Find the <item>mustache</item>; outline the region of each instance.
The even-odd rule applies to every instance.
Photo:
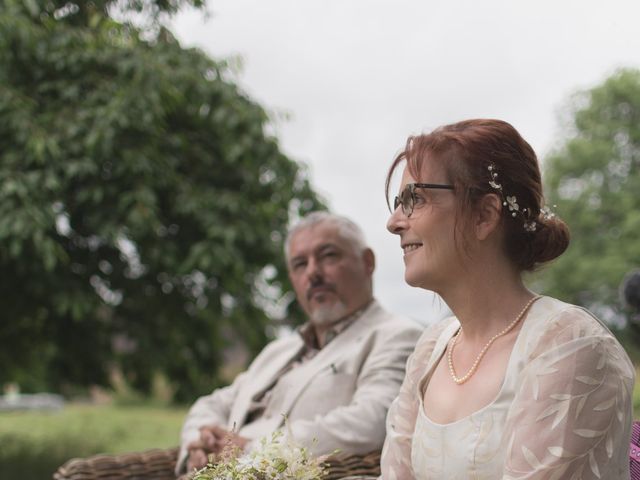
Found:
[[[334,284],[322,281],[313,283],[306,291],[306,297],[309,301],[313,295],[319,290],[324,291],[328,291],[336,293],[336,288]]]

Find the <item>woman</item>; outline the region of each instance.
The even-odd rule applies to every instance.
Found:
[[[404,150],[392,164],[387,180],[387,194],[392,174],[403,165],[402,183],[387,229],[399,236],[404,255],[406,283],[439,293],[455,315],[425,330],[407,366],[406,378],[387,418],[387,438],[382,457],[383,479],[592,479],[628,479],[628,447],[632,417],[631,394],[634,383],[634,369],[626,354],[607,328],[587,310],[530,292],[521,275],[557,257],[568,247],[569,235],[566,225],[544,206],[538,161],[530,145],[506,122],[495,120],[470,120],[439,128],[430,134],[410,137]]]

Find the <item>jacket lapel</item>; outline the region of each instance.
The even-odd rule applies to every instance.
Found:
[[[318,352],[314,358],[291,372],[292,376],[289,389],[281,408],[283,414],[288,415],[301,394],[314,379],[322,372],[331,370],[335,373],[340,373],[337,361],[341,358],[349,355],[358,341],[358,337],[362,337],[368,330],[370,325],[378,320],[378,315],[381,310],[378,304],[374,301],[370,307],[349,327],[334,338],[331,342]]]
[[[260,365],[255,365],[256,372],[248,377],[246,384],[239,391],[231,410],[228,428],[230,429],[234,427],[237,429],[244,425],[253,399],[260,395],[276,382],[280,374],[284,368],[300,351],[303,345],[301,338],[297,334],[292,334],[289,342],[285,344],[273,355],[260,361]]]

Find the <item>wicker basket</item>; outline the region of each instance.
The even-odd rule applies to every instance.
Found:
[[[117,455],[98,455],[82,459],[71,459],[59,468],[52,478],[58,480],[175,480],[174,470],[179,448],[157,449],[142,452]],[[372,476],[377,477],[380,473],[380,452],[373,452],[366,455],[353,455],[339,454],[331,456],[327,459],[328,469],[324,480],[336,480],[349,476]]]

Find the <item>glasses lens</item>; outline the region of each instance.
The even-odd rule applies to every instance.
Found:
[[[393,205],[393,209],[394,211],[397,210],[398,206],[400,206],[401,202],[400,198],[397,196],[395,196]],[[404,208],[403,209],[404,211]]]
[[[402,205],[402,208],[404,215],[409,216],[412,214],[414,202],[413,201],[413,194],[411,190],[411,186],[407,185],[401,193],[400,197],[400,201]]]

